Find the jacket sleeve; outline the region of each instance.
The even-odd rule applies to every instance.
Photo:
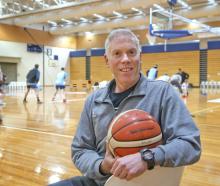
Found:
[[[172,167],[187,165],[197,162],[199,159],[201,154],[200,133],[189,112],[183,102],[176,93],[170,85],[166,91],[164,97],[162,101],[160,121],[163,135],[163,144],[151,150],[155,152],[155,161],[157,165]]]
[[[103,179],[108,176],[103,176],[99,171],[99,166],[102,161],[104,157],[97,153],[96,146],[96,140],[95,133],[93,128],[92,115],[91,117],[92,109],[91,111],[92,103],[92,97],[90,96],[86,101],[84,107],[83,111],[82,111],[76,134],[74,137],[71,148],[72,150],[72,160],[77,168],[85,175],[91,178],[96,179]]]

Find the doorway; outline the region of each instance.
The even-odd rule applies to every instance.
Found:
[[[8,63],[0,62],[0,64],[3,74],[5,74],[7,78],[5,83],[7,84],[11,82],[12,81],[17,81],[17,63]]]

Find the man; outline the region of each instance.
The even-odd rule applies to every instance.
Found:
[[[65,81],[67,77],[67,73],[66,73],[64,68],[62,66],[61,70],[62,71],[58,73],[56,79],[56,83],[55,81],[56,85],[56,91],[52,99],[52,101],[55,101],[56,96],[59,90],[61,93],[61,94],[64,104],[66,101],[65,94],[64,90],[65,92]]]
[[[158,74],[158,65],[154,65],[151,69],[147,71],[146,75],[149,80],[155,80],[157,78]]]
[[[106,41],[105,46],[106,51],[105,56],[106,63],[114,77],[107,87],[94,92],[87,98],[72,145],[72,159],[77,168],[82,172],[83,176],[73,178],[59,182],[53,186],[103,186],[108,178],[113,175],[122,179],[130,180],[157,166],[173,167],[191,164],[199,160],[201,151],[200,142],[200,134],[189,113],[184,104],[169,83],[161,81],[149,81],[140,73],[141,65],[141,51],[138,38],[129,30],[125,29],[119,29],[111,32]],[[163,135],[163,144],[151,149],[145,149],[140,152],[119,158],[113,158],[106,143],[106,137],[109,125],[113,119],[119,114],[127,110],[136,108],[143,110],[151,114],[159,122]],[[147,155],[151,155],[150,159],[146,159]]]
[[[27,90],[25,94],[23,102],[26,103],[27,103],[27,97],[31,88],[32,89],[36,92],[35,93],[37,99],[37,103],[40,104],[42,103],[39,98],[39,91],[38,84],[40,77],[40,71],[38,70],[39,66],[38,64],[35,64],[34,68],[29,71],[26,77],[27,86]]]
[[[180,74],[176,73],[177,74],[173,74],[170,79],[170,84],[176,89],[174,90],[178,90],[177,91],[180,96],[182,93],[182,87],[181,86],[182,78]]]
[[[190,79],[189,78],[189,74],[181,70],[183,69],[179,68],[177,74],[179,74],[181,77],[182,78],[181,83],[182,85],[185,81],[186,80]]]

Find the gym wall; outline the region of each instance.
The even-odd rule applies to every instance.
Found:
[[[190,74],[190,83],[193,83],[193,85],[198,86],[199,84],[199,43],[191,43],[187,44],[175,44],[167,46],[167,52],[164,52],[164,45],[152,46],[142,46],[142,71],[144,75],[147,69],[151,68],[153,65],[158,64],[159,66],[159,76],[165,74],[163,73],[168,73],[170,76],[177,72],[179,68],[183,68],[182,69]],[[91,55],[90,66],[90,79],[92,83],[97,81],[99,82],[105,80],[112,80],[112,75],[110,71],[106,65],[104,58],[104,49],[92,49]],[[85,56],[84,58],[84,62],[78,63],[78,69],[82,69],[86,66],[84,65],[85,61]],[[75,77],[71,80],[79,79],[83,76],[79,75],[79,77]],[[72,60],[70,61],[77,60],[76,56],[70,59]]]

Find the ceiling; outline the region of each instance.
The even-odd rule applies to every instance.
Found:
[[[76,1],[70,0],[0,0],[0,23],[21,26],[21,27],[38,29],[48,31],[52,34],[57,35],[80,35],[86,32],[101,33],[107,32],[114,28],[124,27],[128,27],[132,29],[146,29],[149,23],[149,15],[150,9],[155,3],[169,10],[169,6],[166,0],[74,0]],[[220,0],[177,0],[178,3],[173,8],[173,12],[189,19],[196,20],[202,23],[208,24],[211,22],[220,22]],[[174,21],[178,22],[177,20],[173,20],[174,25]]]

